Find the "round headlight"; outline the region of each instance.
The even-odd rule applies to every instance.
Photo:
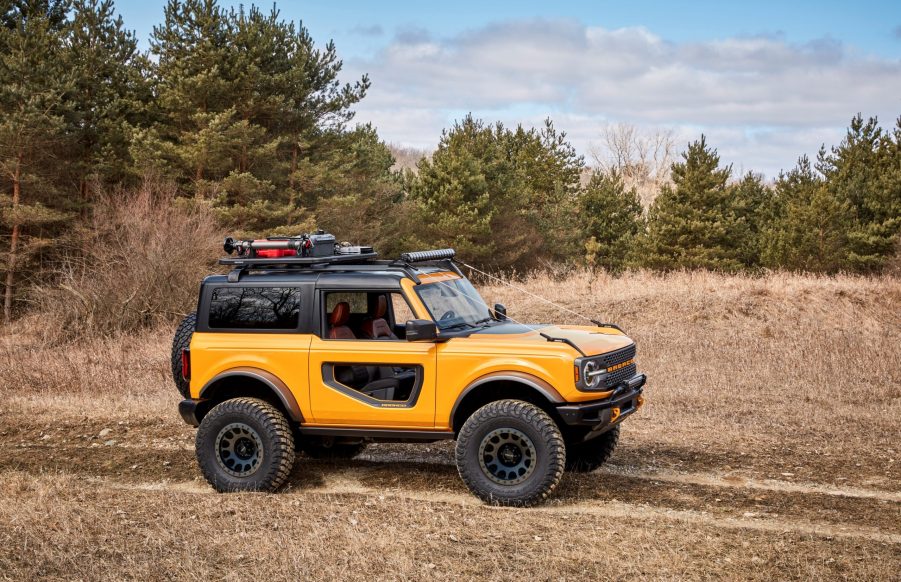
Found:
[[[583,370],[583,381],[586,387],[590,389],[593,389],[598,387],[601,381],[602,374],[600,365],[596,361],[590,360],[585,363]]]

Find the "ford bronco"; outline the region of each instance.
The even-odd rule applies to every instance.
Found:
[[[556,486],[565,470],[590,471],[604,463],[614,451],[622,421],[642,406],[645,376],[636,370],[634,342],[616,326],[526,325],[509,318],[502,304],[489,308],[455,262],[453,249],[407,253],[396,260],[379,260],[371,248],[335,245],[333,236],[320,232],[300,237],[226,242],[226,251],[238,254],[219,261],[233,268],[228,275],[210,275],[201,282],[197,311],[183,319],[174,338],[171,364],[175,383],[185,399],[178,406],[183,420],[197,428],[196,455],[203,476],[217,491],[274,491],[285,483],[299,450],[315,458],[352,458],[370,442],[432,442],[443,439],[456,439],[455,459],[461,477],[473,494],[491,504],[525,506],[543,502]]]

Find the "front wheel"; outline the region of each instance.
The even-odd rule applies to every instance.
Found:
[[[473,494],[489,504],[512,506],[530,506],[544,501],[558,484],[564,471],[566,451],[561,433],[553,419],[535,405],[519,400],[501,400],[487,404],[475,412],[464,424],[459,434],[456,447],[456,462],[460,475]]]
[[[219,492],[252,491],[275,491],[285,482],[292,468],[295,458],[294,438],[287,420],[279,410],[267,402],[252,398],[235,398],[218,404],[203,419],[196,435],[196,453],[201,472],[209,483]]]

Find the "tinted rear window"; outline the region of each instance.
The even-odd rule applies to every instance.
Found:
[[[301,295],[299,288],[289,287],[268,287],[264,288],[244,287],[213,288],[210,306],[209,321],[209,328],[240,329],[297,329],[299,320]]]

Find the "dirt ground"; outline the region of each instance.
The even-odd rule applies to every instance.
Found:
[[[215,494],[200,477],[193,455],[193,429],[181,423],[175,408],[178,398],[167,372],[168,331],[61,346],[43,345],[22,333],[0,336],[0,579],[386,579],[819,579],[898,580],[901,569],[901,281],[894,278],[771,276],[758,279],[689,273],[664,277],[642,274],[611,278],[533,276],[526,288],[622,324],[638,343],[638,364],[650,376],[646,407],[624,425],[620,446],[609,464],[591,475],[567,474],[549,504],[528,510],[487,507],[466,492],[453,463],[453,443],[418,445],[374,444],[353,461],[326,462],[300,457],[286,489],[278,494]],[[482,287],[487,302],[504,301],[513,317],[534,321],[572,321],[540,301],[502,287]]]

